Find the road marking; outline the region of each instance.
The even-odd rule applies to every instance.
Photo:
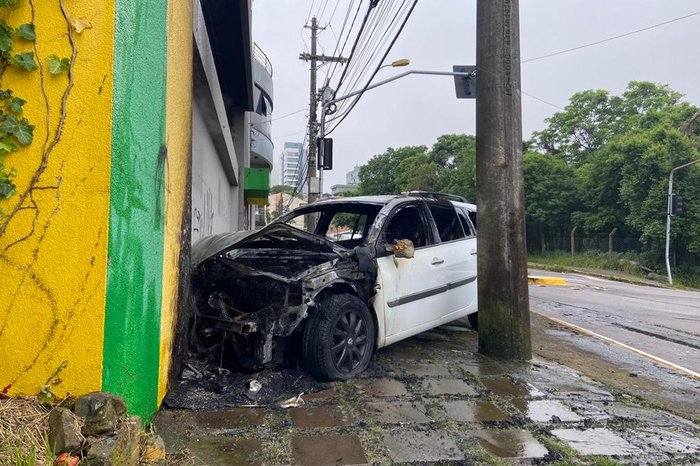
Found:
[[[545,285],[560,286],[565,286],[567,283],[566,279],[562,277],[555,277],[533,276],[528,275],[528,283],[531,284]]]
[[[651,354],[628,345],[608,337],[599,334],[592,331],[568,322],[545,314],[539,311],[533,309],[531,312],[564,326],[577,330],[579,332],[606,342],[620,347],[649,359],[683,374],[697,381],[700,381],[700,374],[691,370],[663,359]]]

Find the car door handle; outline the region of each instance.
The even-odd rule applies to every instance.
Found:
[[[477,250],[471,250],[470,253],[470,255],[477,255]]]
[[[434,257],[431,262],[431,265],[438,265],[444,263],[444,259],[439,258],[435,257]]]

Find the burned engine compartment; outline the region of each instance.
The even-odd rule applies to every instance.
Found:
[[[369,248],[345,249],[321,237],[281,224],[264,229],[260,232],[233,243],[196,265],[192,277],[193,322],[190,341],[195,354],[205,354],[226,347],[241,367],[255,369],[283,362],[291,341],[301,340],[302,323],[309,314],[318,310],[317,298],[322,293],[342,290],[353,293],[368,303],[372,296],[376,279],[376,263],[368,258]]]

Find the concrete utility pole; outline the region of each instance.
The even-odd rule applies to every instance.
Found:
[[[323,55],[317,55],[317,43],[318,31],[325,29],[318,26],[317,17],[312,17],[311,24],[304,27],[311,29],[311,48],[310,53],[304,53],[300,54],[299,59],[306,61],[310,61],[310,95],[309,110],[308,133],[308,154],[307,159],[308,167],[307,178],[308,200],[309,204],[319,199],[320,195],[320,184],[317,175],[317,148],[316,143],[318,127],[317,116],[318,99],[317,80],[317,64],[319,61],[323,63],[328,62],[338,62],[343,63],[348,61],[341,57],[331,57]]]
[[[476,171],[477,199],[479,223],[478,234],[478,256],[479,352],[498,358],[524,360],[531,358],[531,339],[528,289],[522,143],[519,23],[518,0],[477,0],[477,28]]]

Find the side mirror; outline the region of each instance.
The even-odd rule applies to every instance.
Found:
[[[414,245],[411,240],[405,239],[398,239],[393,244],[389,244],[385,246],[387,251],[393,252],[394,257],[399,258],[407,258],[409,259],[414,257],[415,249]]]

